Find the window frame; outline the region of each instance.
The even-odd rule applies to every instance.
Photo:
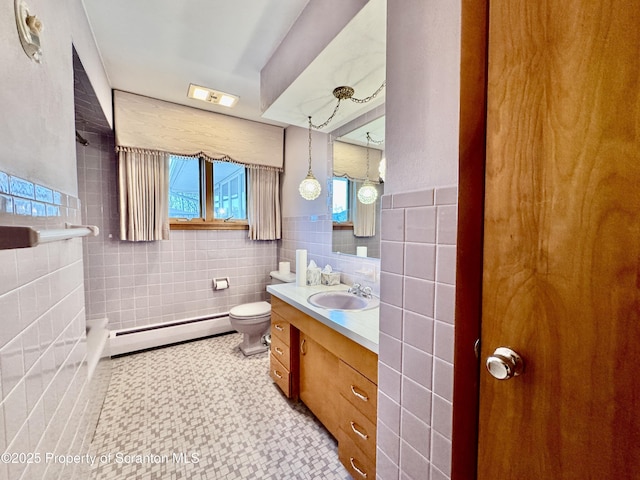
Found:
[[[213,190],[214,184],[213,169],[214,167],[213,162],[208,161],[200,157],[198,159],[200,163],[200,187],[201,209],[204,214],[204,218],[196,218],[189,220],[180,219],[175,217],[169,219],[170,230],[248,230],[249,226],[247,219],[233,219],[228,221],[214,218],[214,194]],[[248,195],[248,185],[245,191]]]
[[[334,176],[332,178],[332,183],[336,179],[345,180],[347,184],[346,198],[347,215],[347,219],[343,222],[339,222],[333,221],[333,230],[353,230],[353,225],[351,199],[353,184],[351,180],[348,177]],[[332,202],[333,204],[335,194],[334,189],[332,184]]]

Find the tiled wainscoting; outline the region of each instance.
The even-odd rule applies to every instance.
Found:
[[[88,239],[85,254],[85,270],[87,319],[109,318],[109,330],[145,326],[153,323],[166,322],[228,312],[234,305],[266,299],[266,285],[270,282],[269,272],[277,269],[277,241],[251,241],[246,230],[227,231],[223,230],[170,231],[170,240],[154,242],[127,242],[119,240],[119,219],[117,199],[117,163],[113,133],[96,133],[81,131],[81,135],[89,142],[87,146],[77,145],[79,192],[84,205],[83,216],[86,222],[100,226],[102,236]],[[213,292],[212,281],[214,277],[230,277],[230,289]]]
[[[30,464],[18,457],[16,463],[0,462],[0,480],[59,478],[60,474],[65,478],[84,478],[72,465],[66,468],[63,464],[45,461],[45,454],[86,453],[94,429],[101,402],[95,403],[89,386],[87,370],[82,249],[82,239],[71,239],[29,248],[0,251],[0,315],[2,323],[0,330],[0,452],[39,454]],[[22,180],[22,190],[14,183],[4,195],[6,207],[10,197],[15,208],[10,214],[7,208],[0,215],[0,223],[7,225],[28,225],[40,228],[64,228],[64,222],[79,223],[79,200],[46,187]],[[15,209],[24,202],[31,202],[31,209]]]
[[[295,270],[296,249],[306,249],[308,253],[308,261],[314,260],[318,266],[322,268],[328,264],[336,271],[341,272],[341,282],[348,284],[356,282],[366,286],[370,286],[377,295],[379,291],[379,280],[380,260],[373,258],[363,258],[352,255],[343,255],[332,252],[332,238],[333,224],[330,214],[309,216],[287,217],[283,218],[283,237],[279,251],[279,261],[290,261],[292,270]]]
[[[379,376],[377,477],[382,480],[402,479],[423,480],[427,471],[431,480],[448,479],[450,474],[453,366],[457,196],[457,187],[448,187],[383,196]]]

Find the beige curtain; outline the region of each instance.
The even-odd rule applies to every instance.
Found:
[[[372,204],[364,204],[359,201],[357,197],[357,192],[362,185],[362,182],[353,182],[354,188],[352,189],[353,221],[353,228],[354,236],[359,237],[373,237],[376,233],[376,211],[378,207],[378,203],[377,201]]]
[[[333,175],[353,179],[364,180],[367,176],[367,148],[362,146],[354,145],[338,141],[334,141],[333,146]],[[382,151],[374,148],[369,148],[369,172],[368,179],[375,183],[379,182],[379,171],[382,155]]]
[[[281,218],[280,195],[280,176],[279,172],[273,169],[253,168],[248,169],[247,213],[249,226],[249,238],[253,240],[275,240],[281,238]]]
[[[169,194],[168,165],[168,154],[156,152],[152,153],[119,151],[119,192],[120,214],[120,240],[137,241],[155,241],[169,238],[168,201]]]

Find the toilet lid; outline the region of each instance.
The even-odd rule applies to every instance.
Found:
[[[235,317],[239,318],[260,316],[270,314],[271,306],[268,302],[262,301],[261,302],[257,302],[239,305],[232,308],[229,313]]]

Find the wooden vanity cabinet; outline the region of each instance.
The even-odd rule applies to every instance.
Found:
[[[271,316],[271,335],[270,358],[270,376],[288,398],[298,400],[298,383],[297,379],[298,367],[298,331],[294,328],[289,323],[276,313],[272,311]]]
[[[377,389],[377,385],[345,362],[341,361],[339,365],[338,388],[340,395],[340,429],[338,435],[340,460],[355,479],[362,478],[375,478],[376,456]]]
[[[299,398],[314,414],[333,436],[337,438],[339,423],[339,401],[335,394],[337,377],[339,365],[339,359],[317,342],[304,333],[300,331],[299,342],[300,361],[299,366]]]
[[[275,348],[279,348],[285,353],[284,347],[278,343],[274,347],[274,334],[279,342],[285,335],[289,340],[289,392],[299,393],[299,397],[337,440],[340,460],[355,479],[375,478],[377,402],[377,370],[378,355],[372,352],[278,298],[272,295],[272,330],[271,359],[272,365],[285,370],[286,362]],[[274,380],[287,393],[282,385],[272,373]],[[282,330],[278,330],[273,323],[274,319]],[[292,340],[295,336],[297,342],[297,350]]]

